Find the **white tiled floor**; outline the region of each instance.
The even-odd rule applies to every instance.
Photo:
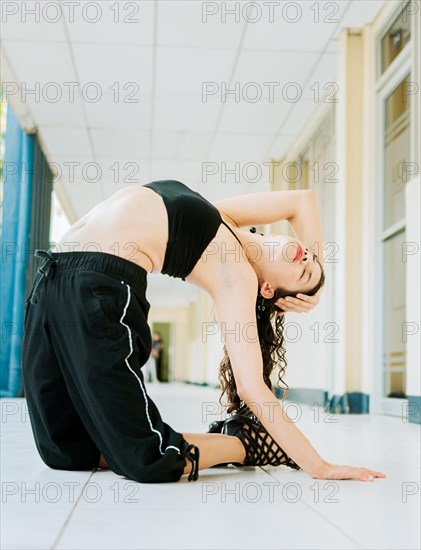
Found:
[[[4,399],[1,404],[2,510],[1,548],[6,549],[256,549],[416,549],[420,548],[420,427],[387,416],[343,415],[328,417],[320,410],[318,419],[314,410],[302,405],[295,408],[299,413],[297,424],[324,458],[330,462],[362,466],[382,471],[388,476],[373,482],[315,480],[303,472],[282,467],[209,469],[200,471],[199,481],[190,483],[184,478],[178,483],[156,484],[139,484],[108,471],[84,472],[57,471],[46,467],[36,452],[24,399]],[[218,406],[217,390],[183,384],[148,385],[148,392],[159,407],[164,420],[180,432],[205,432],[212,417],[204,414]]]

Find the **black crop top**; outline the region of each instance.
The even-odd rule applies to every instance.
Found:
[[[164,262],[161,273],[184,280],[190,273],[215,235],[221,223],[225,225],[240,243],[239,239],[231,229],[222,219],[218,209],[198,193],[192,190],[184,184],[175,180],[159,180],[143,185],[153,190],[162,197],[167,210],[168,218],[168,239]]]

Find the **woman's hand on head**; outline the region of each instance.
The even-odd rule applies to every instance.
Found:
[[[277,315],[280,316],[288,312],[305,313],[309,313],[319,302],[323,288],[322,286],[312,297],[302,293],[298,293],[295,298],[290,296],[284,298],[280,298],[274,303],[284,311],[278,312]]]
[[[338,480],[349,480],[372,481],[376,478],[384,478],[386,477],[384,473],[361,467],[355,467],[344,465],[340,465],[325,463],[321,469],[316,473],[311,476],[315,479]]]

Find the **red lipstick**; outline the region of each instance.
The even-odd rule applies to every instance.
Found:
[[[293,260],[293,262],[299,261],[303,255],[303,249],[298,245],[297,253],[296,254]]]

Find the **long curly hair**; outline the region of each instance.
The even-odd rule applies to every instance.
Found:
[[[279,298],[289,296],[295,297],[299,292],[286,291],[280,288],[276,290],[273,297],[269,299],[263,297],[257,288],[256,314],[258,333],[263,362],[263,378],[266,385],[273,391],[270,376],[274,368],[278,365],[279,369],[277,383],[277,387],[283,391],[282,403],[289,393],[289,388],[283,379],[287,365],[285,355],[286,351],[284,345],[284,316],[274,315],[279,311],[283,310],[274,304]],[[223,346],[224,356],[220,364],[219,373],[219,380],[222,392],[219,400],[221,405],[223,396],[227,393],[227,401],[225,405],[228,413],[237,411],[243,404],[237,392],[236,384],[226,346]],[[306,295],[313,295],[325,284],[325,273],[316,255],[315,258],[321,268],[321,276],[317,285],[311,290],[306,292]],[[274,327],[272,320],[275,316]],[[284,387],[279,384],[283,383]]]

